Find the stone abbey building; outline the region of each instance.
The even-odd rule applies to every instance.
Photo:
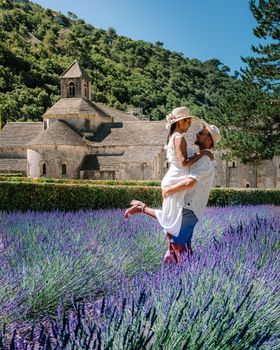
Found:
[[[162,179],[167,169],[164,146],[166,142],[167,134],[165,127],[165,121],[155,121],[143,120],[134,115],[91,101],[91,79],[76,60],[60,77],[61,87],[61,99],[45,112],[42,122],[8,122],[0,132],[0,173],[9,173],[20,172],[32,178],[44,177],[94,179]],[[241,165],[236,161],[230,162],[222,161],[217,153],[216,158],[216,173],[215,186],[228,187],[280,187],[280,157],[276,157],[271,161],[265,161],[257,170],[250,166]],[[187,134],[187,142],[193,143],[200,124],[193,123]]]

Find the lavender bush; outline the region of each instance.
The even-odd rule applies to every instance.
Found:
[[[161,256],[164,250],[164,236],[156,222],[140,217],[126,222],[122,217],[123,211],[110,211],[82,211],[75,213],[63,213],[59,212],[43,213],[2,213],[0,221],[1,248],[0,321],[7,322],[27,318],[32,318],[56,310],[57,304],[62,301],[66,304],[73,296],[81,300],[88,295],[102,295],[114,289],[119,280],[134,275],[142,270],[155,269],[161,264]],[[159,254],[152,254],[155,245],[159,248]],[[150,235],[154,240],[152,245]]]
[[[280,213],[279,207],[264,206],[209,208],[195,233],[195,255],[178,267],[163,267],[161,263],[165,245],[163,234],[155,221],[143,216],[136,216],[125,222],[121,217],[122,211],[110,211],[67,213],[52,213],[2,214],[0,218],[1,245],[1,284],[0,291],[2,320],[15,321],[29,317],[42,317],[41,321],[25,331],[17,324],[13,338],[3,337],[2,346],[24,349],[36,344],[43,349],[148,349],[280,349],[280,323],[278,319],[280,308],[279,277],[279,251]],[[67,307],[72,297],[73,306],[69,314]],[[57,315],[53,314],[59,304]],[[50,314],[44,317],[46,310]],[[4,334],[12,334],[4,330]]]

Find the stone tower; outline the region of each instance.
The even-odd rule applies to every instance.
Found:
[[[91,80],[90,78],[82,67],[80,67],[79,63],[75,60],[69,68],[67,68],[60,77],[61,89],[61,98],[83,98],[91,101]]]
[[[44,128],[46,129],[53,123],[57,121],[62,121],[72,128],[83,137],[88,138],[92,137],[103,124],[112,122],[113,118],[105,111],[100,108],[97,104],[91,101],[91,80],[87,73],[79,64],[76,59],[63,73],[60,77],[61,91],[61,98],[52,107],[47,110],[43,116],[44,124]]]

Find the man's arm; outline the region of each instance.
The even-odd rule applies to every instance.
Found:
[[[167,188],[162,190],[162,194],[163,198],[165,198],[174,193],[184,191],[193,187],[197,182],[197,180],[193,178],[189,178],[189,177],[179,182],[178,183]]]

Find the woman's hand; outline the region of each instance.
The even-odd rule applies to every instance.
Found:
[[[162,195],[163,199],[167,198],[169,195],[170,194],[168,188],[164,188],[166,189],[162,189]]]
[[[212,152],[208,150],[201,150],[200,153],[203,157],[204,155],[209,157],[211,159],[209,160],[214,160],[214,157]]]

